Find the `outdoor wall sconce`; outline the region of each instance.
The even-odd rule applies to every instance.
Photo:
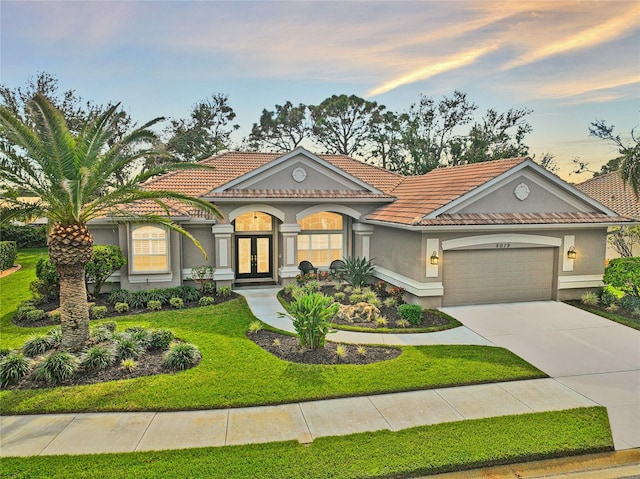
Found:
[[[567,258],[573,260],[576,258],[577,254],[577,253],[574,246],[571,246],[567,252]]]
[[[439,258],[436,251],[433,251],[432,256],[431,254],[430,261],[431,265],[438,265],[439,263]]]

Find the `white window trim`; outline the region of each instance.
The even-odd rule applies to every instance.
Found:
[[[297,255],[301,251],[307,251],[311,252],[315,251],[311,247],[312,242],[311,237],[309,243],[310,249],[301,249],[299,246],[299,241],[301,236],[326,235],[340,234],[342,238],[341,251],[341,260],[345,255],[347,234],[346,233],[347,223],[343,214],[342,217],[342,229],[312,230],[304,230],[299,224],[305,217],[316,213],[327,212],[337,214],[335,211],[322,210],[320,211],[314,211],[302,217],[297,217],[298,225],[300,228],[298,235],[298,242]],[[331,257],[331,242],[329,237],[328,240],[328,249],[326,250],[330,259]],[[324,267],[328,268],[331,263],[331,259],[327,265],[318,265],[312,262],[315,267]],[[311,211],[311,208],[310,208],[304,211]],[[312,253],[310,255],[312,258]]]
[[[128,270],[130,275],[150,275],[171,273],[171,261],[170,232],[166,227],[153,224],[138,224],[136,225],[128,225],[128,230],[127,234],[129,250]],[[139,228],[149,226],[164,230],[166,237],[166,246],[167,268],[160,270],[134,270],[134,258],[135,256],[133,244],[134,244],[133,235],[134,231]]]

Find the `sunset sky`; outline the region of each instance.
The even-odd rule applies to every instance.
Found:
[[[588,178],[569,174],[574,156],[590,162],[594,170],[617,154],[608,144],[588,136],[589,123],[599,118],[609,121],[625,136],[640,123],[640,1],[558,1],[286,2],[145,1],[91,2],[46,1],[0,1],[0,83],[12,87],[22,86],[40,70],[57,76],[62,89],[75,89],[81,97],[100,103],[119,100],[136,121],[143,122],[157,116],[187,117],[193,103],[217,92],[226,93],[242,128],[235,138],[238,142],[258,120],[261,110],[288,101],[314,104],[333,94],[355,94],[383,104],[400,113],[418,99],[421,92],[436,99],[460,89],[479,105],[478,117],[489,107],[500,109],[527,107],[535,111],[528,117],[534,132],[527,138],[533,154],[553,153],[562,167],[561,176],[573,182]]]

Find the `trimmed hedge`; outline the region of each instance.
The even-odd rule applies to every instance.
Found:
[[[15,241],[0,241],[0,270],[5,270],[10,268],[14,266],[17,255],[17,247]]]
[[[636,297],[640,296],[640,257],[613,258],[606,267],[603,282],[612,286],[626,293]]]
[[[27,248],[42,248],[47,247],[47,237],[46,226],[22,225],[21,226],[8,224],[0,226],[0,240],[5,241],[15,241],[18,249]]]

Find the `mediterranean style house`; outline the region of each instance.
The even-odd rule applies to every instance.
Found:
[[[610,173],[598,176],[576,185],[577,188],[619,214],[635,219],[636,221],[640,221],[640,199],[634,193],[631,187],[623,182],[622,178],[619,172],[615,171]],[[606,255],[607,259],[619,257],[619,253],[608,243]],[[640,245],[633,245],[632,252],[634,256],[640,256]]]
[[[578,297],[586,289],[601,285],[605,256],[607,227],[631,222],[537,165],[530,158],[515,158],[434,170],[422,176],[405,177],[342,155],[315,155],[301,147],[286,154],[227,152],[202,161],[215,169],[177,171],[156,178],[143,185],[149,189],[173,189],[214,202],[224,214],[224,221],[207,218],[178,204],[170,212],[172,219],[199,240],[208,254],[207,261],[190,240],[156,225],[126,223],[119,219],[106,217],[90,224],[96,244],[118,244],[128,257],[128,264],[115,279],[121,287],[131,290],[178,285],[190,280],[191,268],[205,264],[214,266],[216,286],[263,282],[284,284],[296,278],[300,261],[307,260],[320,270],[327,269],[333,260],[349,257],[366,257],[373,260],[376,278],[406,289],[408,301],[428,307],[468,304],[538,300],[560,300]],[[138,208],[158,208],[143,203]]]

